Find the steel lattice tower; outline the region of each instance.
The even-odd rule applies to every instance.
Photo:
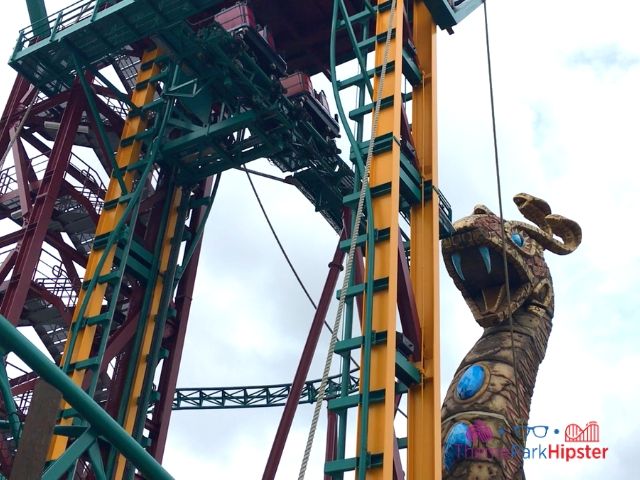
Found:
[[[44,0],[27,0],[32,25],[22,30],[9,63],[18,73],[0,121],[0,220],[12,228],[0,238],[0,350],[17,355],[31,370],[19,370],[9,362],[0,371],[0,473],[8,478],[172,478],[161,466],[171,409],[242,406],[266,400],[286,405],[263,477],[274,478],[298,401],[315,401],[319,384],[307,382],[310,364],[345,257],[355,238],[354,268],[345,291],[344,328],[334,350],[338,356],[359,358],[359,372],[345,360],[342,372],[329,381],[326,478],[339,478],[354,469],[358,478],[436,479],[440,476],[438,277],[437,238],[451,233],[451,209],[437,187],[435,40],[437,26],[449,30],[479,5],[482,0],[370,0],[282,1],[255,0],[249,5],[220,0],[83,0],[48,16]],[[257,387],[241,396],[224,389],[175,390],[195,282],[203,230],[223,172],[260,158],[271,160],[338,233],[339,241],[293,384]],[[342,131],[352,148],[341,156],[335,142],[340,130],[323,97],[313,90],[308,77],[323,72],[331,80]],[[396,438],[393,419],[403,394],[408,398],[408,437]],[[357,411],[357,452],[346,452],[347,417]],[[15,327],[31,327],[47,349],[47,360]],[[356,109],[344,111],[342,97],[359,100]],[[337,67],[350,61],[349,77],[339,78]],[[361,220],[353,215],[362,194],[365,207]],[[407,447],[407,465],[403,465],[398,451]],[[374,115],[377,131],[369,133]],[[369,159],[370,175],[362,179]]]

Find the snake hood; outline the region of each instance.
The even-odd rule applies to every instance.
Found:
[[[543,255],[545,249],[558,254],[569,254],[581,243],[581,229],[577,223],[561,216],[552,214],[549,206],[545,201],[522,192],[514,197],[514,201],[523,215],[536,225],[518,221],[504,221],[505,250],[502,246],[501,219],[483,205],[477,205],[472,214],[454,223],[455,234],[442,242],[442,251],[446,267],[456,286],[460,290],[476,321],[483,327],[495,326],[507,320],[510,312],[516,312],[526,301],[544,308],[553,309],[553,299],[550,274]],[[504,264],[506,255],[507,275]]]

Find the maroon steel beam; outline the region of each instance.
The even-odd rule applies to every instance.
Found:
[[[82,281],[78,274],[73,260],[80,255],[84,260],[86,265],[86,258],[72,247],[65,243],[60,232],[48,232],[45,238],[45,240],[58,250],[62,263],[64,266],[68,277],[77,293],[79,291]],[[55,245],[49,241],[54,239]]]
[[[398,307],[403,333],[415,346],[414,354],[414,361],[420,360],[421,344],[421,328],[410,275],[409,267],[404,248],[401,241],[399,242],[398,253],[398,286],[397,299]]]
[[[12,245],[18,242],[22,237],[25,232],[21,229],[10,233],[0,237],[0,248],[3,248],[7,246]]]
[[[394,441],[393,464],[393,480],[405,480],[405,475],[401,460],[397,437],[395,434],[395,428],[394,431]],[[394,409],[394,416],[396,412],[397,413],[402,396],[401,394],[396,394],[394,401],[395,406]]]
[[[327,409],[327,433],[325,455],[325,462],[329,462],[336,459],[337,449],[337,423],[338,415],[333,411]],[[325,473],[324,480],[332,480],[332,476]]]
[[[110,337],[108,342],[100,369],[101,372],[104,372],[111,360],[124,351],[135,335],[137,327],[138,316],[137,313],[134,315],[128,315],[124,324],[114,333]],[[137,289],[136,291],[144,290],[142,289]]]
[[[65,327],[69,327],[72,319],[71,312],[63,302],[61,298],[57,296],[45,287],[34,282],[30,282],[30,288],[32,292],[36,294],[36,296],[46,301],[59,311]]]
[[[31,189],[29,185],[29,173],[28,156],[20,139],[16,138],[13,144],[12,151],[13,149],[14,163],[18,187],[18,191],[20,202],[21,212],[24,224],[26,219],[28,219],[31,209]],[[11,126],[10,133],[10,138],[14,139],[17,133],[15,128]]]
[[[64,179],[61,183],[61,187],[59,190],[61,194],[68,195],[81,205],[82,205],[91,219],[96,226],[100,216],[97,212],[95,207],[87,197],[80,192],[71,184]]]
[[[189,316],[202,244],[202,238],[192,256],[179,282],[175,299],[176,317],[174,324],[174,335],[163,342],[170,355],[163,361],[158,388],[160,398],[153,411],[152,419],[155,429],[153,433],[153,441],[149,449],[151,454],[161,463],[163,457],[170,423],[173,401],[187,329]],[[193,234],[204,221],[205,207],[201,207],[193,213],[190,228]],[[207,197],[211,195],[214,181],[212,176],[201,183],[200,197]]]
[[[4,282],[7,276],[11,270],[14,266],[17,258],[17,251],[14,249],[5,259],[0,266],[0,283]]]
[[[67,171],[69,175],[75,179],[88,189],[94,194],[104,198],[106,191],[92,179],[86,175],[74,165],[70,164]]]
[[[22,104],[22,99],[27,92],[30,86],[29,82],[23,77],[19,75],[16,78],[0,121],[0,159],[8,149],[10,138],[9,131],[17,121],[12,118],[16,115],[21,112],[19,108]],[[2,168],[4,162],[0,161],[0,168]]]
[[[0,310],[14,325],[18,323],[23,306],[27,296],[33,273],[37,265],[44,240],[50,223],[55,201],[58,197],[69,160],[74,139],[85,105],[85,99],[80,87],[76,84],[62,118],[61,126],[56,138],[46,170],[35,200],[28,222],[23,230],[24,234],[17,247],[18,251],[18,256],[11,280],[0,304]]]
[[[271,449],[263,475],[263,480],[273,480],[280,462],[288,434],[290,430],[297,407],[300,396],[304,386],[320,335],[322,331],[326,315],[335,290],[337,281],[342,268],[345,253],[340,247],[340,241],[347,239],[346,229],[344,229],[339,241],[332,260],[329,266],[329,272],[321,296],[301,357]]]
[[[59,232],[48,232],[45,238],[46,242],[56,249],[57,249],[61,256],[63,256],[72,261],[85,268],[87,263],[87,256],[77,250],[65,242]]]
[[[39,377],[38,373],[33,372],[29,372],[10,380],[10,383],[13,396],[21,395],[29,391],[33,390],[36,381]]]

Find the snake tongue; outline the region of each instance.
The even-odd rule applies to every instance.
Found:
[[[487,287],[481,290],[484,303],[485,311],[482,313],[496,313],[506,293],[506,289],[504,283],[503,285],[491,287]]]

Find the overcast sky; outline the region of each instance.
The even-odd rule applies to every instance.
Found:
[[[570,462],[531,460],[525,464],[528,479],[636,479],[631,464],[640,429],[637,410],[640,327],[637,314],[640,255],[637,242],[640,233],[635,212],[639,168],[640,64],[639,4],[633,0],[606,2],[591,0],[492,0],[489,5],[496,103],[505,210],[507,219],[521,219],[510,197],[522,191],[547,199],[554,212],[578,221],[583,229],[583,243],[576,252],[563,258],[547,253],[556,292],[556,313],[548,351],[538,376],[530,422],[564,430],[566,424],[599,421],[602,446],[610,447],[607,460]],[[243,175],[233,171],[225,174],[208,224],[179,382],[180,386],[250,385],[286,382],[292,379],[313,312],[279,253]],[[455,219],[469,214],[477,202],[497,210],[482,11],[477,11],[460,25],[453,36],[439,34],[438,78],[440,187],[453,206]],[[174,413],[165,459],[166,468],[178,478],[260,478],[281,410],[257,410],[182,412]],[[258,178],[255,182],[286,248],[313,296],[318,299],[337,239],[333,231],[294,188]],[[442,385],[444,393],[461,359],[482,333],[443,268],[441,281]],[[289,439],[278,478],[289,479],[297,475],[312,407],[302,406]],[[26,24],[26,7],[16,4],[2,15],[0,33],[5,59],[11,54],[18,28]],[[321,479],[324,436],[323,429],[317,435],[308,479]],[[14,75],[8,66],[0,66],[0,98],[4,104]],[[326,331],[310,377],[319,378],[328,337]],[[59,7],[69,1],[46,2]],[[264,161],[254,166],[269,169]]]

